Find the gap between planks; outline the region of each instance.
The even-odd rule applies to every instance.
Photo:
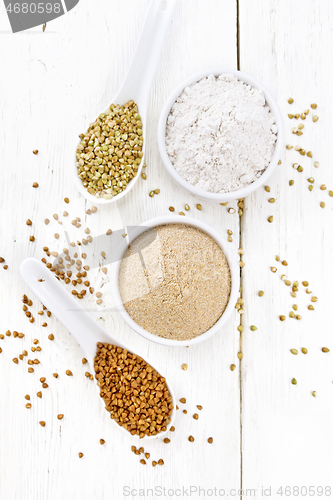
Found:
[[[239,413],[240,417],[240,421],[239,422],[240,426],[239,430],[240,434],[240,500],[244,499],[243,498],[243,437],[242,400],[243,396],[242,383],[242,358],[239,363],[239,393],[240,409]],[[240,14],[239,16],[240,8],[240,0],[236,0],[236,30],[237,60],[237,70],[240,70]],[[239,215],[239,248],[243,248],[242,235],[243,224],[241,215]],[[243,353],[243,332],[239,332],[239,352]],[[242,267],[239,267],[240,271],[240,278],[241,296],[243,296],[243,278]],[[240,315],[240,324],[242,324],[242,315]],[[244,201],[243,214],[245,210],[245,203]]]

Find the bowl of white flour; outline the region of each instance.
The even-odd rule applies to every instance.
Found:
[[[253,78],[239,71],[214,70],[195,75],[184,82],[174,91],[165,104],[158,124],[158,140],[160,155],[167,170],[176,182],[196,197],[221,203],[245,197],[266,182],[278,163],[282,151],[283,141],[283,121],[281,113],[274,99],[265,87]]]

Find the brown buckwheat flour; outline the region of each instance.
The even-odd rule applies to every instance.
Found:
[[[202,334],[214,325],[223,313],[228,303],[231,287],[231,277],[228,262],[222,250],[214,240],[204,232],[185,224],[169,224],[148,230],[134,241],[126,252],[121,263],[119,277],[120,294],[126,310],[135,322],[151,333],[164,338],[178,340],[189,340]]]

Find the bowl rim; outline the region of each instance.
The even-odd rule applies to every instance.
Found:
[[[218,232],[207,224],[194,218],[175,215],[169,215],[153,218],[143,223],[138,226],[125,238],[123,243],[118,249],[115,261],[112,265],[111,272],[111,292],[116,309],[125,322],[136,332],[148,340],[163,345],[177,347],[186,347],[200,343],[210,338],[218,332],[227,321],[231,315],[235,305],[239,291],[239,268],[238,263],[228,242],[220,236]],[[136,323],[129,315],[125,309],[120,295],[119,286],[119,274],[121,261],[123,256],[129,245],[139,236],[150,229],[156,227],[168,224],[182,224],[197,228],[205,233],[215,241],[223,251],[227,259],[229,265],[231,276],[231,289],[228,303],[222,315],[212,327],[204,333],[198,336],[193,339],[180,341],[163,338],[149,332]]]
[[[158,124],[158,146],[161,158],[165,167],[173,179],[182,187],[198,198],[218,202],[226,202],[245,197],[259,188],[271,176],[278,164],[282,151],[284,139],[284,125],[282,115],[280,109],[275,100],[267,88],[257,80],[251,76],[238,70],[233,70],[226,67],[220,67],[200,72],[185,79],[169,96],[163,107]],[[197,188],[180,176],[172,164],[166,151],[165,138],[166,121],[172,106],[183,90],[188,86],[210,75],[219,76],[223,74],[232,74],[238,79],[264,92],[265,100],[276,120],[277,132],[277,139],[275,149],[271,160],[268,166],[262,175],[251,184],[235,191],[224,193],[213,193]]]

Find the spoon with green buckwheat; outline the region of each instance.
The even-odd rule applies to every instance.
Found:
[[[142,31],[128,72],[120,89],[112,101],[111,105],[107,107],[80,137],[80,141],[77,145],[73,167],[73,175],[76,186],[82,195],[87,199],[95,203],[105,204],[120,200],[131,190],[140,175],[144,162],[146,142],[147,109],[150,90],[164,41],[174,9],[178,0],[151,0]]]

